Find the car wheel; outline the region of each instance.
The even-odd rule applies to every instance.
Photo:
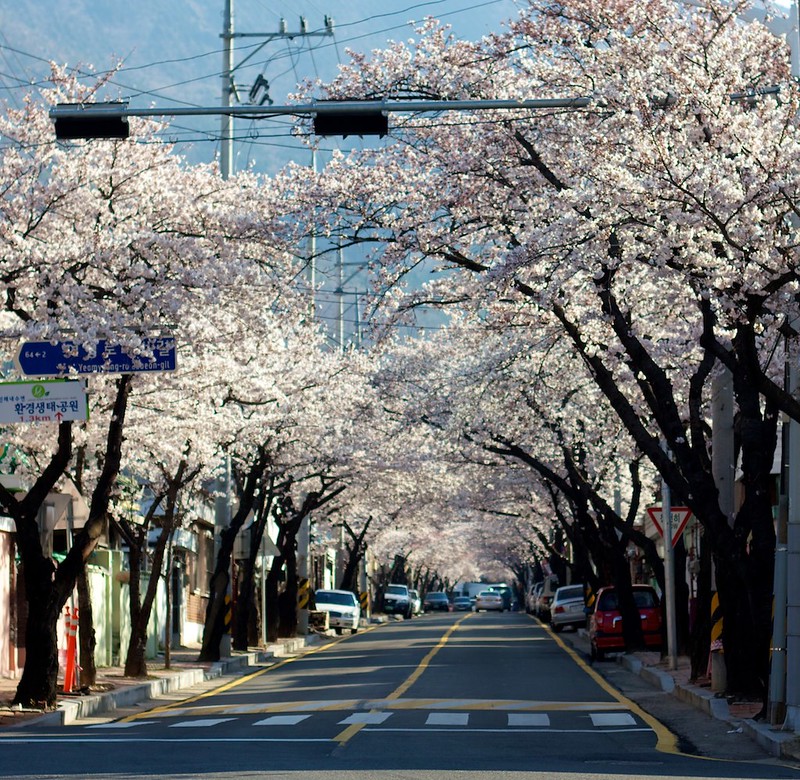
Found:
[[[334,630],[337,635],[341,635],[342,634],[342,630],[340,627],[336,627]]]
[[[354,628],[352,629],[351,630],[351,635],[354,634],[356,634],[358,632],[358,628]]]
[[[590,644],[590,659],[593,661],[600,661],[604,660],[605,656],[604,651],[599,649],[594,644]]]
[[[558,624],[552,624],[552,626],[554,633],[559,633],[563,630],[563,626]]]

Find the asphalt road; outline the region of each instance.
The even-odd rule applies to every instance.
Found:
[[[612,778],[800,778],[798,770],[767,759],[751,746],[731,754],[723,733],[710,731],[704,736],[687,708],[647,694],[614,664],[602,669],[628,696],[622,694],[565,643],[523,613],[436,614],[407,621],[395,622],[319,646],[294,660],[281,662],[200,695],[141,712],[120,713],[118,720],[97,720],[59,728],[41,726],[0,732],[0,776],[22,778],[110,777],[219,778],[281,777],[318,780],[428,778]],[[701,757],[685,754],[699,751],[691,736],[708,755]]]

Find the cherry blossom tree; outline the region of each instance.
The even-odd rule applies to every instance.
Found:
[[[69,341],[92,352],[104,338],[133,354],[147,355],[146,336],[172,334],[221,298],[221,291],[253,284],[276,257],[276,234],[269,230],[269,193],[244,176],[235,185],[222,182],[212,167],[188,167],[162,143],[136,144],[137,133],[153,141],[154,124],[146,123],[134,128],[134,140],[123,142],[56,143],[46,109],[55,102],[90,100],[95,87],[83,88],[67,75],[55,69],[51,86],[38,97],[32,95],[21,109],[7,108],[2,117],[3,214],[0,226],[0,276],[4,281],[3,303],[6,344],[21,339]],[[106,527],[110,503],[125,455],[123,444],[128,403],[135,381],[129,373],[112,380],[111,394],[98,405],[108,411],[89,422],[90,436],[102,453],[96,470],[84,470],[81,482],[91,496],[89,518],[64,561],[57,566],[42,553],[37,520],[39,506],[69,468],[73,454],[73,424],[59,424],[57,450],[52,454],[53,426],[23,432],[27,445],[41,453],[29,475],[33,485],[21,501],[0,486],[0,506],[15,521],[29,607],[26,631],[26,665],[14,700],[20,704],[52,706],[55,702],[57,669],[56,624],[77,577]]]
[[[305,204],[339,241],[374,241],[383,300],[408,313],[421,304],[469,305],[479,318],[489,309],[512,315],[523,306],[535,307],[568,340],[638,448],[666,479],[676,500],[687,503],[703,525],[712,546],[725,623],[725,646],[730,691],[763,694],[767,678],[774,534],[769,496],[778,412],[800,419],[797,401],[783,390],[779,368],[785,327],[796,319],[797,252],[786,218],[797,209],[797,91],[789,78],[787,47],[760,25],[738,22],[746,2],[706,2],[690,6],[665,0],[626,4],[605,0],[584,0],[566,5],[532,1],[504,32],[474,43],[453,40],[444,28],[431,20],[418,29],[418,39],[354,61],[322,93],[325,98],[591,98],[588,109],[424,116],[394,121],[392,135],[404,142],[334,158],[324,173],[307,183]],[[732,518],[722,511],[711,471],[708,402],[711,378],[721,364],[732,372],[745,498]],[[412,266],[444,272],[422,292],[408,298],[385,290],[403,280]]]

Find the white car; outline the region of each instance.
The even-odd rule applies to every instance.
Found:
[[[479,593],[476,598],[475,607],[476,612],[483,610],[487,611],[492,610],[503,612],[505,608],[501,594],[497,591],[486,590]]]
[[[329,626],[335,630],[337,634],[341,634],[343,629],[349,629],[354,635],[358,630],[361,612],[359,602],[354,593],[344,590],[321,590],[316,591],[315,596],[316,610],[327,612],[329,617]]]
[[[409,594],[411,598],[412,604],[412,611],[414,615],[422,614],[422,600],[419,593],[416,589],[410,589]]]

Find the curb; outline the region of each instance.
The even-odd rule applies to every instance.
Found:
[[[316,636],[311,635],[294,638],[286,642],[269,646],[263,650],[243,652],[215,663],[208,668],[198,667],[172,672],[156,679],[99,694],[92,694],[73,699],[60,699],[57,709],[20,724],[18,729],[34,725],[59,726],[69,725],[79,719],[111,712],[155,697],[161,694],[170,693],[199,684],[204,681],[236,673],[256,664],[297,651],[316,641]]]

